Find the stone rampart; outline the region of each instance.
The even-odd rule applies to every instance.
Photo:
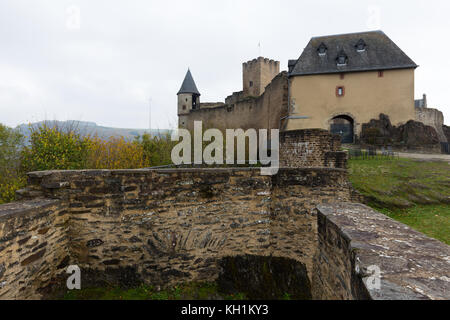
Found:
[[[304,130],[297,130],[280,132],[280,143],[279,150],[280,166],[293,167],[319,167],[346,168],[347,154],[340,150],[341,145],[340,136],[330,134],[327,130],[319,129],[308,129]]]
[[[345,153],[341,152],[339,139],[322,130],[305,130],[282,133],[280,141],[280,159],[282,167],[274,176],[261,176],[259,168],[156,168],[130,170],[80,170],[32,172],[28,174],[28,187],[18,192],[21,201],[0,206],[0,299],[34,299],[50,297],[60,290],[65,290],[67,266],[75,264],[81,268],[82,286],[119,285],[129,287],[143,283],[166,286],[188,281],[215,281],[225,290],[246,291],[249,297],[272,299],[289,292],[296,299],[450,299],[450,247],[411,229],[361,204],[349,203],[357,198],[348,180]],[[373,275],[368,273],[372,265],[380,269],[381,289],[372,288],[368,280]]]
[[[319,299],[376,299],[387,300],[396,299],[420,300],[427,299],[450,299],[450,246],[429,237],[362,204],[348,203],[318,206],[318,253],[314,262],[313,281],[312,287],[319,290],[314,292],[314,296]],[[376,277],[380,280],[378,287]]]
[[[0,206],[8,216],[1,221],[0,230],[4,230],[20,216],[28,215],[24,208],[32,203],[27,197],[40,197],[58,208],[45,211],[37,203],[32,212],[47,212],[48,218],[35,226],[23,225],[21,235],[12,234],[8,236],[9,255],[4,256],[9,262],[1,278],[6,283],[0,290],[0,298],[25,298],[37,296],[15,294],[24,279],[40,279],[35,287],[38,293],[47,283],[32,271],[48,264],[50,258],[53,265],[60,265],[62,260],[81,266],[83,284],[97,285],[105,282],[123,285],[131,285],[143,282],[162,285],[168,285],[183,281],[216,281],[221,272],[220,259],[240,255],[287,257],[305,266],[309,283],[312,279],[311,270],[317,242],[315,208],[318,204],[349,200],[350,194],[345,170],[325,168],[282,168],[276,176],[261,176],[259,168],[221,169],[160,169],[59,171],[29,173],[29,187],[20,193],[25,201],[14,204],[18,211],[11,211],[10,207]],[[37,248],[47,241],[47,251],[51,258],[37,256],[28,262],[29,255],[17,251],[18,242],[41,231],[43,225],[50,225],[49,234],[60,240],[64,250],[55,250],[46,238],[35,244]],[[48,277],[56,279],[61,269],[44,269]],[[11,261],[18,263],[18,271],[12,276]],[[24,268],[24,260],[29,267]]]

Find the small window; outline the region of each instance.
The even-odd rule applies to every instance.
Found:
[[[183,105],[182,108],[184,110],[186,110],[186,105]]]
[[[344,77],[344,73],[341,73],[340,75],[340,79],[344,79],[345,75]]]
[[[187,102],[188,100],[186,97],[185,101]]]
[[[249,83],[249,87],[252,87],[253,85],[253,81],[250,81]]]
[[[364,40],[362,39],[361,39],[356,43],[355,47],[357,52],[364,52],[366,49],[366,44]]]
[[[378,72],[378,77],[383,77],[384,76],[384,72],[381,70],[379,71]]]
[[[343,66],[347,65],[348,60],[348,56],[346,54],[343,50],[341,50],[338,55],[336,59],[337,66]]]
[[[327,49],[326,45],[322,42],[319,46],[317,50],[318,54],[320,55],[318,56],[322,56],[326,55]]]
[[[337,86],[339,87],[336,87],[336,96],[341,97],[345,95],[345,87],[341,86]]]

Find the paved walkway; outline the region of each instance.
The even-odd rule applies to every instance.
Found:
[[[396,156],[398,154],[399,157],[416,159],[433,161],[435,160],[446,161],[450,164],[450,154],[429,154],[411,153],[399,152],[395,152]]]
[[[394,150],[394,152],[395,156],[399,155],[397,156],[404,158],[408,158],[420,160],[431,161],[447,161],[450,165],[450,154],[434,154],[416,153],[402,152],[398,152]],[[351,144],[343,144],[343,147],[349,149],[355,149],[356,147],[355,145]],[[381,154],[381,150],[377,148],[377,154]],[[366,148],[362,148],[362,149],[367,150]]]

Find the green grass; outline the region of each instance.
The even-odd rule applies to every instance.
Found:
[[[450,245],[450,205],[417,205],[411,208],[393,210],[376,208],[377,210],[384,213],[390,217],[403,223],[431,237]]]
[[[379,159],[349,159],[349,177],[353,187],[366,197],[368,205],[409,226],[429,236],[450,244],[450,166],[447,162],[421,161],[399,158],[395,159],[377,158]]]
[[[154,286],[142,285],[136,288],[126,289],[115,287],[83,288],[85,289],[67,291],[63,299],[68,300],[212,300],[245,300],[246,296],[242,293],[232,294],[224,294],[220,293],[216,284],[207,282],[190,282],[158,291]]]

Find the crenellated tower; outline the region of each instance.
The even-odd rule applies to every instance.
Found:
[[[261,95],[264,91],[266,87],[280,71],[280,65],[279,61],[274,60],[262,57],[257,58],[244,63],[243,64],[243,96],[252,96],[256,97]]]

